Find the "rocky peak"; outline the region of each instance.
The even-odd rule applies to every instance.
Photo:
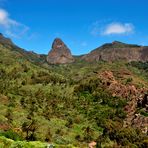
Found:
[[[51,50],[48,54],[47,58],[47,62],[50,64],[61,64],[70,63],[74,62],[74,58],[72,57],[71,52],[70,50],[60,38],[56,38],[53,43],[52,45],[52,49]]]
[[[56,38],[53,43],[52,45],[52,49],[58,49],[63,47],[67,47],[66,46],[63,41],[59,38]]]

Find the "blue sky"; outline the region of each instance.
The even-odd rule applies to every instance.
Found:
[[[38,53],[42,53],[47,54],[55,37],[60,37],[67,45],[71,50],[72,54],[77,55],[84,54],[89,52],[93,49],[105,43],[110,42],[116,40],[128,43],[134,43],[144,45],[148,45],[148,0],[0,0],[0,32],[6,36],[10,38],[19,46],[25,49],[34,51]]]

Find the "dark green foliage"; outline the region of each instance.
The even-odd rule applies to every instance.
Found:
[[[121,130],[115,132],[114,134],[113,132],[114,137],[113,135],[113,139],[116,139],[117,143],[122,144],[120,145],[126,146],[131,144],[135,144],[136,145],[140,148],[142,148],[144,143],[142,142],[147,138],[143,135],[145,134],[141,134],[140,131],[132,129],[133,128],[124,128],[120,129]]]
[[[144,71],[148,72],[148,62],[131,62],[131,65],[138,68],[142,70],[146,70]]]
[[[128,84],[132,82],[134,80],[131,78],[127,78],[126,80],[126,84]]]
[[[7,138],[11,139],[15,141],[22,141],[23,139],[21,136],[11,130],[7,130],[9,131],[1,132],[0,131],[0,136],[3,136]]]
[[[22,128],[23,131],[26,132],[26,138],[25,136],[26,140],[33,141],[37,140],[36,137],[35,133],[38,127],[37,123],[34,119],[30,119],[30,118],[29,116],[30,121],[26,122],[23,123]]]
[[[148,62],[132,62],[128,64],[128,65],[136,68],[140,70],[140,74],[144,75],[144,78],[145,76],[147,80],[148,76]]]

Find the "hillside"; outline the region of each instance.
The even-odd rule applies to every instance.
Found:
[[[26,60],[24,61],[29,61],[37,65],[40,65],[45,66],[46,64],[46,55],[44,55],[36,54],[35,52],[31,51],[27,51],[19,47],[12,42],[11,39],[7,38],[4,36],[2,35],[4,34],[0,34],[0,42],[1,50],[5,50],[3,52],[5,53],[6,50],[6,53],[8,49],[10,53],[11,50],[11,54],[16,56],[17,59]],[[7,53],[6,54],[7,56]]]
[[[97,147],[138,147],[140,148],[147,147],[148,141],[147,136],[148,116],[147,112],[148,86],[148,62],[133,62],[121,61],[107,62],[102,60],[98,61],[86,62],[77,57],[74,63],[54,65],[47,65],[45,56],[41,57],[40,55],[28,52],[18,47],[11,42],[2,42],[0,39],[0,147],[40,147],[45,147],[49,142],[57,146],[55,147],[74,147],[87,148],[89,143],[93,141],[97,142]],[[142,48],[136,46],[131,48]]]
[[[148,47],[147,47],[136,45],[121,43],[123,42],[113,41],[115,42],[105,44],[100,47],[96,48],[96,49],[91,51],[91,52],[83,56],[82,59],[88,61],[88,62],[95,61],[101,61],[99,60],[108,61],[114,61],[121,60],[130,62],[133,61],[141,61],[145,62],[148,61]]]

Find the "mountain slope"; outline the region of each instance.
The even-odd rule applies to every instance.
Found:
[[[102,61],[90,63],[84,61],[78,60],[70,64],[48,65],[48,69],[41,65],[37,65],[36,60],[30,60],[30,57],[27,52],[22,51],[22,49],[11,46],[5,42],[5,44],[0,44],[0,145],[7,147],[11,145],[26,147],[39,144],[44,146],[45,143],[35,142],[29,142],[32,141],[38,141],[57,144],[60,147],[74,147],[87,148],[89,143],[93,141],[97,142],[98,146],[103,147],[119,147],[123,146],[130,147],[146,147],[147,141],[146,128],[148,119],[145,100],[148,87],[147,63],[137,62],[131,63],[116,61],[111,63]],[[5,139],[7,138],[13,139],[14,140]],[[29,58],[26,57],[26,53]]]
[[[0,50],[3,50],[3,48],[8,49],[17,55],[17,59],[27,60],[33,62],[33,63],[38,65],[42,65],[46,64],[46,56],[44,55],[40,55],[33,52],[27,51],[17,46],[9,39],[5,37],[1,34],[0,35],[0,44],[1,48]]]
[[[113,61],[122,60],[130,62],[131,61],[148,61],[148,47],[145,47],[136,45],[132,45],[123,43],[116,41],[114,42],[109,44],[105,44],[102,46],[92,51],[88,54],[83,56],[82,59],[88,61],[88,62],[104,60],[102,61]]]

